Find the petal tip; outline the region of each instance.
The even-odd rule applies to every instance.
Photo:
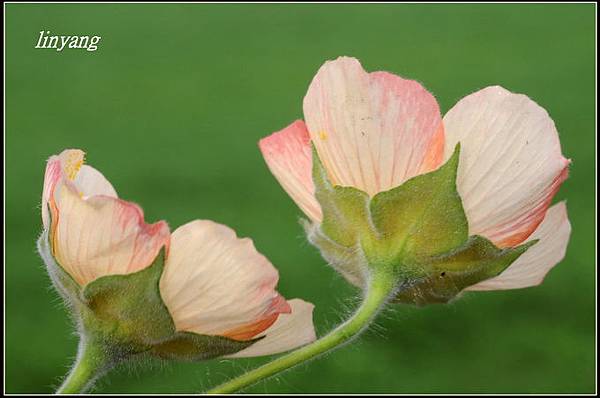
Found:
[[[288,126],[269,135],[261,138],[258,142],[258,145],[263,155],[267,155],[285,148],[289,141],[294,137],[304,144],[308,144],[310,141],[310,136],[303,120],[301,119],[297,119]]]
[[[352,64],[357,65],[355,64],[361,65],[360,61],[358,58],[351,56],[346,55],[342,55],[337,57],[334,59],[328,60],[323,64],[340,63]]]

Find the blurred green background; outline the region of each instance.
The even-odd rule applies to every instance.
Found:
[[[493,83],[527,94],[549,111],[558,126],[565,156],[573,159],[571,175],[555,199],[567,199],[573,231],[567,256],[540,287],[506,292],[473,293],[450,305],[425,308],[395,307],[382,315],[373,329],[354,344],[245,391],[253,393],[592,393],[595,388],[595,88],[595,4],[472,5],[468,4],[357,4],[335,5],[307,4],[128,4],[10,4],[6,5],[6,294],[5,335],[6,393],[50,393],[70,366],[77,344],[66,313],[52,288],[33,243],[41,230],[39,207],[45,159],[67,147],[86,149],[88,161],[110,179],[122,197],[142,204],[148,221],[167,220],[172,228],[196,218],[209,218],[233,227],[240,236],[250,236],[280,270],[279,290],[287,297],[302,297],[316,304],[315,323],[322,334],[344,317],[356,301],[357,293],[332,271],[306,241],[298,222],[300,212],[268,171],[257,148],[257,140],[302,116],[301,102],[312,76],[324,61],[342,55],[358,56],[367,70],[386,70],[421,81],[436,96],[444,113],[462,96]],[[97,392],[195,393],[268,360],[262,359],[167,364],[154,362],[113,372],[98,385]],[[41,29],[60,35],[85,34],[103,36],[98,51],[33,49]]]

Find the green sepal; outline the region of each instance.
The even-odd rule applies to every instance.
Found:
[[[354,188],[333,186],[313,145],[313,177],[316,197],[323,211],[322,223],[306,223],[305,228],[309,241],[319,248],[324,258],[353,284],[364,288],[369,275],[385,273],[397,279],[398,291],[395,301],[420,305],[448,301],[455,297],[465,288],[498,275],[512,263],[535,242],[530,242],[514,248],[499,249],[490,241],[480,236],[469,236],[467,218],[456,185],[457,172],[460,158],[460,144],[457,144],[452,155],[444,164],[434,171],[411,178],[401,185],[370,198],[366,193]]]
[[[37,245],[38,252],[42,258],[46,266],[47,271],[53,284],[58,292],[66,303],[75,310],[79,310],[83,304],[81,297],[81,288],[77,282],[56,262],[53,256],[50,244],[50,238],[48,230],[44,230],[38,240]]]
[[[402,273],[407,274],[406,264],[418,257],[439,255],[462,245],[468,238],[468,224],[456,186],[457,169],[460,155],[460,146],[457,145],[453,154],[447,162],[435,171],[414,177],[403,184],[388,191],[380,192],[371,199],[366,193],[354,188],[337,186],[332,185],[313,145],[313,179],[315,186],[315,194],[321,206],[323,217],[319,231],[315,236],[324,243],[317,244],[324,254],[332,251],[330,241],[346,248],[350,253],[363,254],[365,258],[353,262],[383,265],[394,268],[399,264],[403,265]],[[337,263],[350,263],[347,258]],[[352,264],[345,268],[354,268]],[[330,258],[337,257],[333,254]]]
[[[439,255],[459,246],[468,239],[468,222],[455,184],[461,146],[457,145],[453,154],[447,162],[436,170],[410,179],[403,184],[388,191],[379,193],[373,197],[370,203],[371,220],[377,235],[376,240],[382,243],[392,261],[407,261],[416,257]]]
[[[164,255],[164,247],[151,265],[139,271],[123,275],[109,275],[98,278],[85,286],[82,292],[83,299],[88,309],[94,316],[87,321],[95,323],[95,328],[101,328],[104,332],[129,343],[143,348],[161,341],[171,336],[175,331],[174,323],[160,295],[159,282],[163,271]]]
[[[353,248],[344,246],[332,240],[322,232],[320,226],[316,223],[312,223],[304,219],[301,226],[303,226],[307,237],[310,243],[319,248],[321,254],[324,258],[333,268],[344,276],[349,282],[361,288],[365,288],[364,283],[367,277],[365,268],[366,260],[361,251]]]
[[[239,341],[221,336],[216,336],[202,335],[189,332],[177,332],[167,340],[153,346],[150,353],[164,359],[173,359],[193,361],[205,360],[236,353],[254,344],[262,338],[245,341]]]
[[[489,240],[480,236],[471,236],[462,246],[442,255],[416,261],[411,267],[421,269],[424,277],[415,281],[408,286],[400,290],[393,301],[421,305],[436,303],[445,303],[456,297],[462,290],[479,282],[499,275],[522,254],[537,241],[531,241],[513,248],[499,249]]]
[[[313,144],[312,150],[313,164],[313,180],[315,187],[315,195],[320,204],[323,215],[321,226],[322,231],[332,240],[344,246],[349,247],[356,244],[361,233],[367,233],[369,229],[368,216],[368,206],[369,198],[366,193],[352,187],[334,186],[330,183],[325,169],[321,161]]]

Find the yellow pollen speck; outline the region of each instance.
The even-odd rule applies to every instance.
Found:
[[[68,179],[73,180],[76,176],[84,162],[84,154],[80,151],[73,151],[68,153],[66,161],[64,163],[64,172]]]
[[[319,131],[319,138],[322,140],[326,140],[328,136],[326,132],[325,131],[321,131],[320,133]]]

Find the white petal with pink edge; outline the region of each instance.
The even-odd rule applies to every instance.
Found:
[[[416,81],[407,80],[386,72],[366,73],[357,59],[340,56],[337,60],[326,62],[315,76],[304,99],[304,114],[310,135],[333,184],[358,188],[371,195],[394,188],[413,176],[435,169],[442,162],[444,135],[439,107],[434,97]]]
[[[257,337],[266,336],[248,348],[227,357],[233,358],[251,357],[274,354],[288,351],[309,343],[315,340],[316,336],[313,324],[313,313],[314,305],[299,299],[292,299],[288,301],[291,308],[291,313],[287,314],[281,314],[275,323]]]
[[[303,121],[298,120],[282,130],[260,140],[259,147],[270,170],[285,190],[307,216],[313,221],[321,221],[322,215],[320,206],[314,195],[315,190],[312,178],[312,151],[309,134]]]
[[[58,263],[82,286],[102,276],[136,272],[149,266],[154,260],[163,246],[168,245],[169,231],[167,224],[163,221],[153,224],[144,223],[142,210],[135,204],[107,196],[93,196],[84,200],[71,184],[59,183],[54,194],[57,211],[53,216],[54,229],[53,227],[52,240],[54,255]]]
[[[247,238],[239,239],[233,230],[226,226],[207,220],[196,220],[180,227],[173,233],[169,252],[160,284],[161,295],[174,321],[177,330],[209,335],[220,335],[240,340],[250,339],[273,324],[280,313],[290,312],[289,304],[274,290],[278,280],[278,272],[265,257],[256,250],[251,240]]]
[[[549,208],[544,219],[535,231],[527,240],[539,239],[539,241],[531,247],[503,272],[498,276],[481,282],[466,289],[471,291],[490,290],[498,290],[524,288],[541,284],[547,273],[559,262],[564,258],[571,231],[571,226],[567,214],[566,205],[563,201]]]
[[[452,154],[455,145],[460,142],[461,148],[457,185],[469,223],[470,234],[482,235],[501,247],[512,247],[525,240],[541,222],[554,195],[567,175],[569,161],[562,156],[558,134],[554,123],[545,110],[526,96],[512,93],[499,86],[494,86],[483,89],[460,100],[444,117],[446,137],[445,154],[446,159]]]

